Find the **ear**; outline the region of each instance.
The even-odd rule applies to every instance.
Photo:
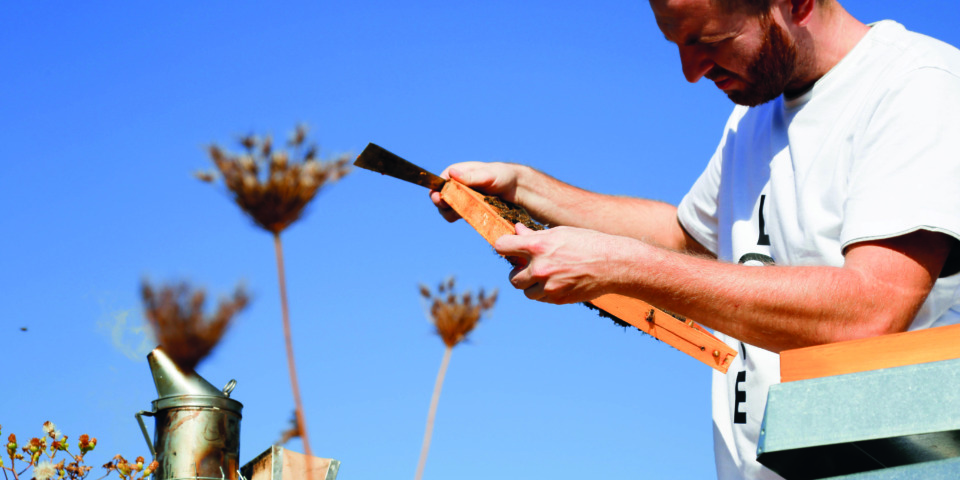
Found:
[[[795,25],[800,26],[807,26],[813,15],[814,7],[818,0],[789,0],[790,6],[790,14],[789,21]]]

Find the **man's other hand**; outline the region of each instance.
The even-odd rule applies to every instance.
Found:
[[[516,235],[506,235],[497,240],[494,247],[502,256],[524,258],[510,273],[511,284],[516,288],[522,290],[528,298],[554,304],[563,304],[588,301],[607,293],[611,293],[622,279],[621,270],[628,266],[622,255],[631,249],[632,244],[641,243],[631,239],[573,227],[558,227],[540,231],[534,231],[520,224],[516,224]]]
[[[504,163],[464,162],[454,164],[446,168],[440,175],[443,179],[453,179],[484,194],[497,196],[507,201],[519,204],[517,200],[517,184],[518,172],[517,165]],[[453,222],[461,218],[441,197],[439,191],[433,190],[429,195],[443,217],[449,222]]]

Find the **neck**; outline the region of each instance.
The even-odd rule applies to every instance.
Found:
[[[817,7],[808,25],[797,34],[795,38],[802,53],[800,60],[798,79],[788,85],[785,94],[788,98],[800,96],[807,91],[822,77],[845,57],[869,31],[869,27],[852,16],[836,2],[829,2]]]

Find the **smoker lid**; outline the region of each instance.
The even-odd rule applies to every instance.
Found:
[[[240,416],[243,407],[241,403],[235,400],[222,396],[188,395],[181,395],[161,398],[154,400],[152,404],[154,412],[172,408],[216,408],[231,411]]]
[[[209,406],[223,408],[239,412],[242,407],[240,403],[229,398],[229,394],[236,382],[232,381],[222,390],[217,388],[193,371],[186,372],[180,369],[159,345],[147,357],[159,398],[153,402],[154,410],[179,406]]]

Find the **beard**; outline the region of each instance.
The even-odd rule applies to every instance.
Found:
[[[776,98],[782,94],[792,79],[797,66],[798,50],[797,45],[789,39],[781,27],[766,17],[761,17],[761,26],[765,29],[760,48],[755,59],[748,66],[746,73],[750,80],[744,90],[727,92],[728,99],[738,104],[751,107],[763,104]]]

